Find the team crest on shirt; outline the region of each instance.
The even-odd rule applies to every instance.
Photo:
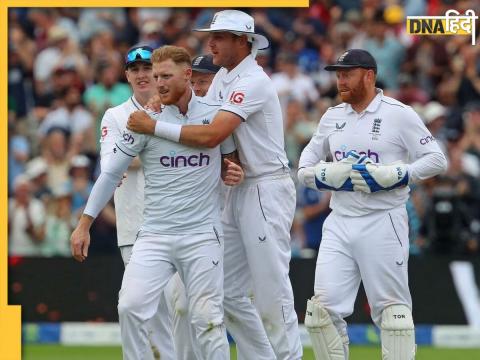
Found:
[[[202,124],[206,125],[210,123],[209,119],[204,118],[202,121]]]
[[[381,135],[381,127],[382,119],[380,118],[376,118],[373,120],[372,127],[370,134],[372,135],[372,140],[378,140],[380,135]]]

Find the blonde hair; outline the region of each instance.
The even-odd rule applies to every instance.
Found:
[[[191,56],[185,48],[176,46],[166,45],[154,50],[152,54],[151,59],[152,63],[157,63],[165,61],[171,59],[176,65],[184,63],[191,67]]]

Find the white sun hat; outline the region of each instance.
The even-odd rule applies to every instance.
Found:
[[[253,17],[241,11],[235,10],[223,10],[215,14],[212,20],[209,28],[199,29],[194,29],[194,31],[203,32],[230,32],[239,35],[247,35],[249,39],[257,50],[265,49],[269,47],[269,40],[263,35],[255,33]]]

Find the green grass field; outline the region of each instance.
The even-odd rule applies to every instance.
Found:
[[[75,347],[51,345],[23,345],[23,360],[116,360],[121,359],[121,349],[118,347]],[[480,360],[480,349],[447,349],[427,347],[419,347],[416,360]],[[380,349],[375,347],[368,347],[352,346],[350,352],[350,360],[360,360],[381,359]],[[313,353],[310,349],[305,349],[303,360],[314,360]],[[232,347],[231,356],[232,360],[236,359],[235,351]]]

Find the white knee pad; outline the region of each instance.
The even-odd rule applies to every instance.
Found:
[[[326,309],[322,306],[316,297],[311,298],[313,299],[307,301],[307,307],[305,319],[305,324],[310,336],[316,360],[346,360],[347,358],[344,349],[344,343],[348,345],[348,336],[341,337],[332,322],[332,320]]]
[[[381,328],[382,358],[384,360],[411,360],[415,359],[415,354],[416,350],[414,325],[412,315],[410,309],[404,305],[393,305],[384,309],[382,313]]]

